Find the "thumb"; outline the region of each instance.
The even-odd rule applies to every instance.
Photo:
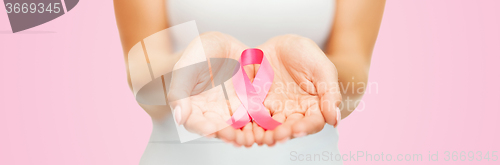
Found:
[[[327,65],[322,65],[325,67],[319,67],[322,68],[313,73],[315,78],[313,83],[315,84],[316,88],[320,101],[320,108],[324,117],[324,118],[327,123],[336,127],[341,118],[339,106],[340,106],[342,99],[342,95],[341,95],[338,81],[338,77],[337,72],[335,67],[332,63],[331,66]]]
[[[192,110],[191,109],[191,102],[190,98],[192,94],[194,89],[199,81],[199,76],[203,70],[202,71],[203,66],[208,67],[206,63],[207,62],[203,62],[189,65],[182,65],[186,63],[182,61],[182,58],[174,67],[174,71],[172,72],[170,84],[167,96],[168,101],[171,109],[173,110],[174,118],[177,124],[180,125],[184,124],[190,115]]]

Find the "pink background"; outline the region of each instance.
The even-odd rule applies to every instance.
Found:
[[[340,149],[342,153],[364,151],[375,154],[422,154],[425,162],[384,162],[346,161],[345,164],[498,164],[500,160],[493,162],[484,160],[480,162],[444,162],[444,151],[500,151],[500,109],[498,105],[500,98],[500,48],[500,1],[494,0],[467,1],[463,0],[399,0],[388,2],[380,34],[373,57],[369,82],[379,83],[378,94],[374,90],[363,98],[367,105],[362,112],[355,112],[340,124]],[[74,165],[103,164],[137,164],[146,146],[152,127],[149,117],[137,104],[128,88],[122,51],[114,17],[112,1],[81,1],[72,11],[51,22],[18,34],[11,34],[7,16],[4,8],[0,7],[0,106],[0,164],[70,164]],[[428,152],[440,152],[439,162],[427,162]]]

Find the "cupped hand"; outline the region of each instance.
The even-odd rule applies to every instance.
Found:
[[[254,123],[253,130],[256,143],[260,145],[265,144],[272,146],[277,142],[284,142],[292,138],[296,138],[316,133],[322,130],[326,123],[336,126],[338,113],[338,107],[341,101],[341,95],[338,84],[337,70],[333,63],[329,60],[323,52],[312,40],[294,35],[286,35],[273,38],[264,44],[258,47],[262,50],[271,63],[275,74],[273,83],[267,96],[264,101],[264,105],[270,112],[273,118],[283,124],[272,130],[265,130]],[[255,66],[256,71],[259,66]]]
[[[222,77],[232,76],[234,70],[226,67],[227,63],[223,59],[229,59],[238,60],[243,50],[248,47],[228,35],[216,32],[211,32],[200,35],[201,42],[196,39],[185,49],[180,59],[174,67],[175,72],[173,72],[170,86],[168,94],[168,98],[170,106],[174,111],[174,118],[179,125],[183,125],[188,131],[209,137],[217,137],[229,143],[233,143],[237,146],[245,145],[250,146],[254,143],[254,139],[251,124],[241,129],[235,129],[225,123],[240,104],[235,92],[231,81],[217,80]],[[253,66],[247,66],[246,70],[249,77],[254,75]],[[206,59],[207,65],[191,65],[193,64],[205,61]],[[220,84],[214,84],[218,81],[225,82],[224,87]],[[224,90],[226,90],[228,100],[225,99]],[[218,58],[219,61],[213,60]]]

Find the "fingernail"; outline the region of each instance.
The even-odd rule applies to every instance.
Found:
[[[181,113],[181,108],[178,106],[177,105],[174,109],[174,113],[175,117],[174,117],[177,124],[180,125],[182,124],[180,123],[182,118]]]
[[[277,141],[278,143],[282,144],[289,140],[289,137],[287,137],[281,140]]]
[[[339,108],[337,106],[336,111],[337,115],[336,122],[334,126],[335,129],[338,125],[341,119],[341,112]]]
[[[238,147],[240,147],[242,146],[234,142],[231,143],[235,146],[234,147],[240,148]]]
[[[301,132],[299,133],[295,133],[292,135],[296,138],[302,137],[306,136],[306,133],[305,132]]]

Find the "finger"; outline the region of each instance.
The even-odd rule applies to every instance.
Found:
[[[247,123],[245,126],[244,126],[242,130],[244,134],[245,138],[245,141],[244,146],[248,148],[252,146],[255,141],[254,142],[254,137],[252,129],[252,122]]]
[[[306,116],[299,120],[292,126],[292,130],[294,137],[302,137],[309,134],[313,134],[318,132],[322,130],[323,129],[325,124],[326,124],[323,115],[318,111],[308,111],[307,113],[306,111]]]
[[[245,137],[243,131],[240,129],[236,129],[235,132],[235,137],[236,137],[234,145],[236,147],[242,147],[240,146],[244,145],[245,141]]]
[[[330,65],[325,65],[321,67],[320,66],[321,70],[325,70],[334,71],[335,73],[328,72],[322,71],[324,72],[314,72],[314,78],[313,82],[317,88],[316,88],[318,95],[320,99],[320,109],[323,115],[324,119],[328,124],[336,126],[337,122],[337,110],[342,100],[342,95],[341,95],[335,66],[330,63]]]
[[[274,136],[274,132],[270,130],[269,130],[265,131],[265,132],[263,140],[263,143],[269,146],[270,147],[274,146],[275,142],[273,136]]]
[[[199,134],[203,136],[209,135],[215,133],[217,130],[217,128],[215,124],[211,121],[206,118],[201,112],[202,111],[194,111],[196,112],[192,113],[186,121],[184,125],[187,130],[191,132]]]
[[[253,129],[255,144],[256,142],[259,146],[263,145],[263,141],[264,135],[265,132],[263,128],[259,126],[256,122],[252,122],[253,124]]]
[[[230,143],[234,141],[235,139],[235,132],[233,128],[223,120],[221,116],[220,115],[213,112],[207,112],[203,115],[205,115],[205,117],[214,123],[215,123],[218,131],[215,133],[216,137],[226,142],[226,143]]]
[[[191,104],[190,97],[196,85],[199,80],[199,76],[202,71],[200,67],[202,65],[197,65],[185,67],[182,66],[186,65],[183,63],[187,63],[185,59],[181,59],[176,64],[172,73],[171,78],[169,89],[167,96],[168,101],[170,106],[174,111],[174,118],[178,125],[184,124],[191,113]]]
[[[267,145],[271,147],[274,146],[276,141],[274,139],[274,131],[272,130],[266,130],[264,136],[263,142]],[[283,123],[284,122],[286,118],[283,113],[279,113],[272,116],[273,119],[281,123]]]
[[[191,102],[189,97],[186,97],[186,98],[175,101],[169,102],[171,109],[173,109],[173,113],[175,122],[179,125],[180,125],[184,124],[191,113]],[[170,96],[173,97],[178,97],[176,96]],[[171,100],[173,99],[168,99]]]
[[[292,138],[292,128],[293,124],[302,119],[305,116],[299,113],[294,113],[285,118],[287,119],[285,121],[285,122],[281,125],[277,127],[274,131],[274,139],[279,143],[284,143],[291,138]]]
[[[217,132],[217,137],[224,141],[224,142],[229,143],[234,143],[236,137],[236,133],[234,129],[235,128],[229,127],[227,127]]]
[[[341,99],[340,93],[336,94],[330,93],[326,93],[322,95],[320,95],[321,104],[321,108],[320,109],[322,113],[324,119],[327,123],[331,125],[336,126],[338,122],[337,118],[341,116],[337,116],[337,111],[340,111],[338,107],[340,105]]]

